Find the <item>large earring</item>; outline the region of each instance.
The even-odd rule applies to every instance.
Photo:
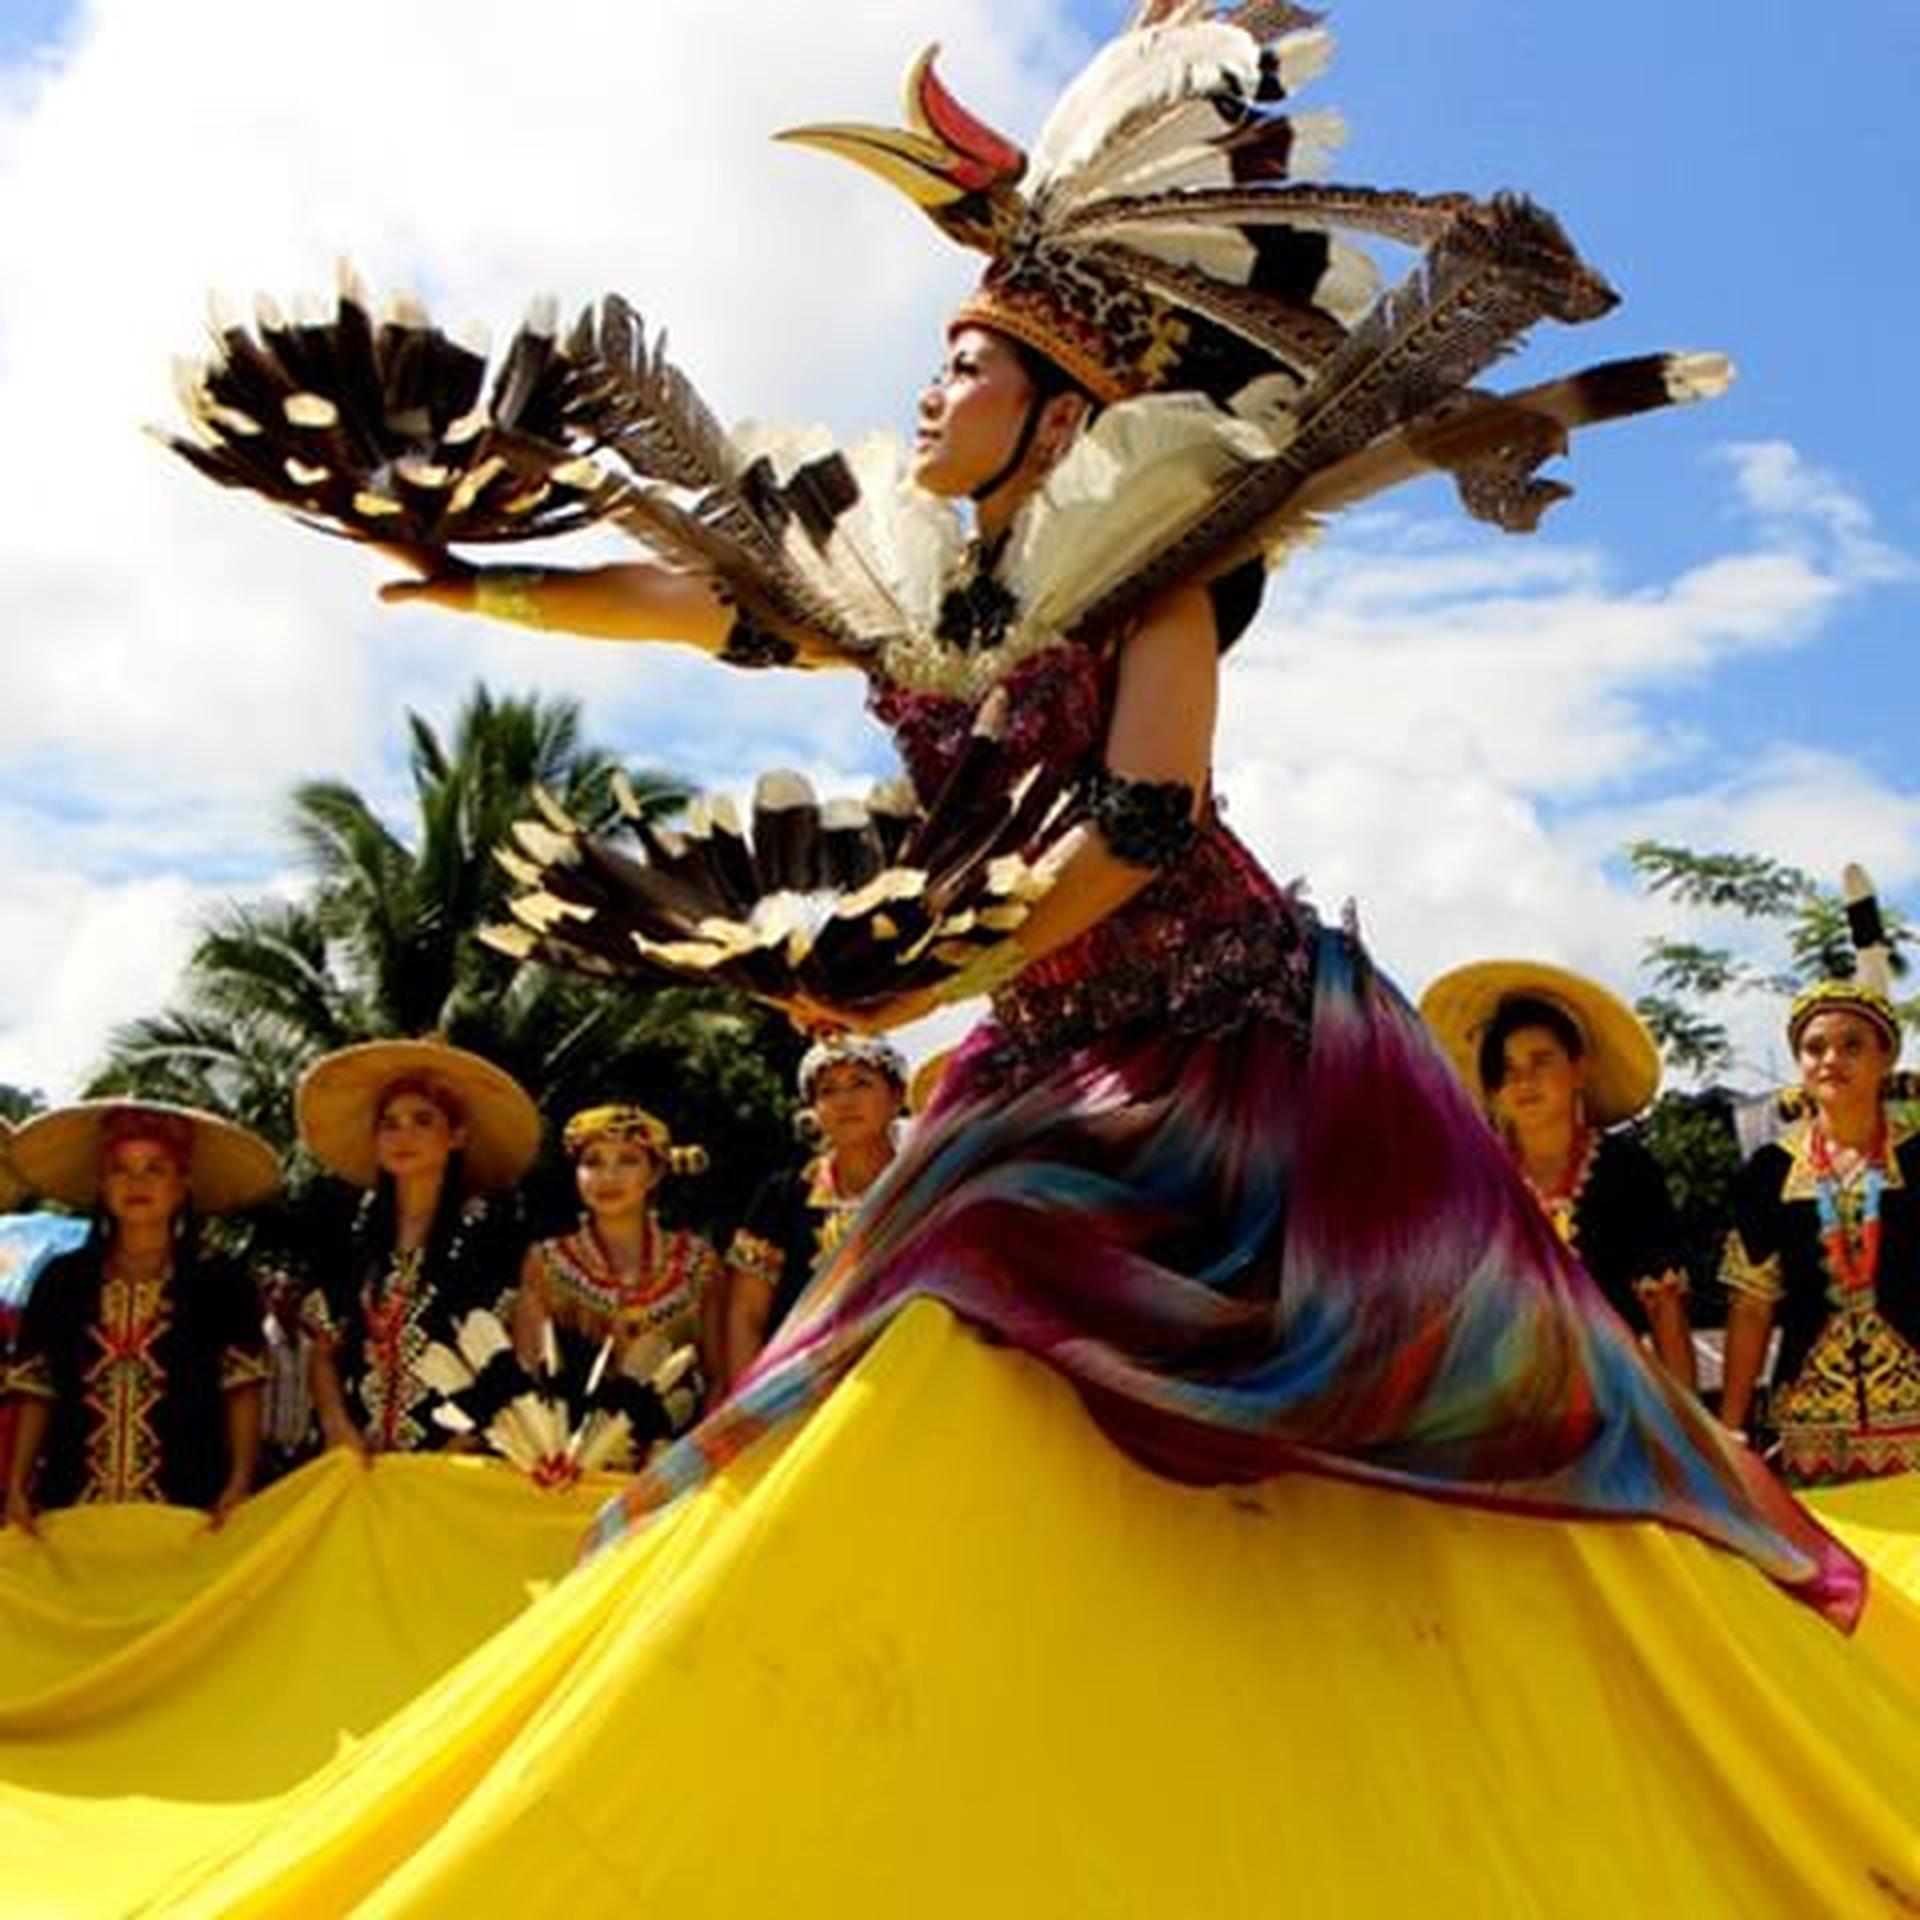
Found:
[[[1576,1126],[1584,1130],[1589,1123],[1587,1099],[1584,1087],[1578,1087],[1573,1091],[1572,1110]]]

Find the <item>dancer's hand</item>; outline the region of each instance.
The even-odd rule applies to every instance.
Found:
[[[905,992],[863,1007],[849,1007],[818,1001],[803,993],[774,1001],[800,1033],[814,1040],[849,1033],[868,1035],[882,1033],[927,1017],[950,998],[940,984]]]
[[[6,1492],[4,1514],[5,1524],[30,1537],[38,1537],[39,1531],[36,1513],[30,1498],[23,1488],[9,1487]]]
[[[370,1468],[372,1464],[371,1450],[364,1436],[350,1422],[331,1423],[323,1421],[323,1442],[328,1449],[344,1452],[354,1458],[362,1468]]]
[[[222,1489],[209,1511],[208,1522],[208,1531],[218,1531],[222,1529],[232,1512],[249,1497],[249,1489],[244,1483],[229,1481]]]
[[[770,1001],[784,1013],[797,1031],[809,1039],[823,1039],[857,1030],[854,1023],[857,1017],[846,1009],[816,1000],[804,993]]]
[[[426,604],[457,612],[471,612],[475,610],[479,570],[452,561],[442,561],[439,569],[416,578],[394,580],[383,583],[377,591],[382,602],[391,605]]]

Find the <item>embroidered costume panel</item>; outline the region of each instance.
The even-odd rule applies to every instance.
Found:
[[[464,1200],[442,1247],[370,1250],[357,1232],[329,1263],[329,1280],[307,1294],[301,1313],[308,1332],[331,1346],[350,1414],[375,1451],[437,1450],[452,1436],[432,1416],[441,1396],[420,1374],[420,1364],[430,1344],[453,1345],[460,1321],[473,1309],[502,1312],[513,1290],[524,1240],[512,1209],[502,1202],[477,1196]],[[372,1204],[369,1195],[355,1216],[363,1226]]]
[[[36,1504],[55,1508],[91,1502],[155,1501],[190,1506],[211,1506],[227,1476],[225,1395],[265,1380],[263,1319],[256,1289],[239,1264],[215,1256],[187,1262],[173,1274],[128,1280],[112,1271],[92,1245],[48,1263],[25,1309],[7,1382],[13,1392],[47,1398],[52,1408],[35,1489]]]

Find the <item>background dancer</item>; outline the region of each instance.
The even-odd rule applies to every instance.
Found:
[[[103,1101],[58,1108],[29,1122],[12,1140],[13,1163],[29,1186],[66,1205],[94,1212],[94,1228],[83,1247],[54,1259],[40,1272],[16,1337],[7,1383],[18,1417],[6,1495],[7,1524],[34,1531],[38,1509],[87,1503],[153,1501],[208,1508],[217,1526],[251,1490],[258,1460],[265,1361],[258,1295],[243,1267],[200,1247],[199,1215],[245,1210],[270,1198],[280,1182],[276,1159],[265,1141],[217,1115],[190,1109]]]
[[[1620,1127],[1651,1105],[1659,1085],[1659,1057],[1651,1036],[1629,1006],[1597,983],[1539,962],[1490,961],[1456,969],[1430,985],[1419,1003],[1466,1083],[1478,1091],[1508,1142],[1527,1184],[1561,1238],[1572,1248],[1611,1306],[1684,1385],[1695,1386],[1695,1366],[1679,1227],[1663,1174],[1651,1155]]]
[[[727,1251],[728,1380],[742,1373],[784,1321],[818,1266],[837,1248],[866,1193],[896,1156],[895,1127],[901,1113],[907,1080],[905,1058],[886,1041],[870,1036],[837,1035],[819,1042],[802,1058],[797,1080],[807,1119],[824,1148],[799,1168],[775,1173],[761,1185]]]

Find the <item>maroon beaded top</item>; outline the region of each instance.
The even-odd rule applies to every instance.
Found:
[[[1304,1033],[1315,919],[1310,909],[1274,884],[1209,804],[1191,854],[1077,939],[1031,964],[992,1000],[1008,1066],[1036,1065],[1121,1026],[1148,1023],[1189,1033],[1226,1031],[1251,1018],[1278,1019]],[[1022,660],[1000,683],[1008,708],[1002,739],[1013,774],[1039,763],[1092,763],[1102,752],[1114,689],[1113,652],[1064,641]],[[922,803],[930,804],[967,745],[981,701],[875,682],[869,708],[893,735]]]

